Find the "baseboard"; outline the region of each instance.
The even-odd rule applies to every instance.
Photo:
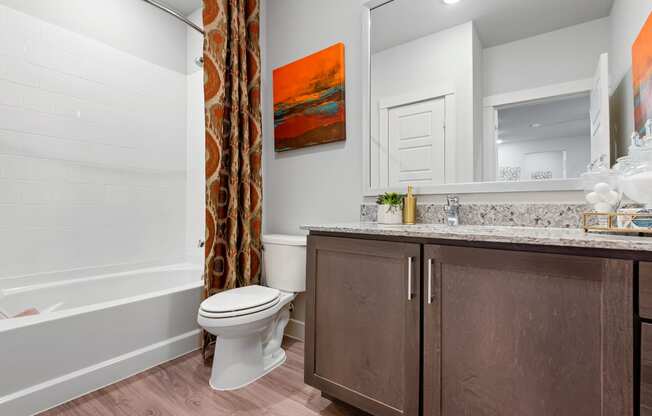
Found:
[[[200,330],[194,330],[189,332],[143,348],[44,382],[0,398],[0,415],[25,416],[34,415],[99,389],[193,351],[198,348],[198,337]]]
[[[294,319],[290,319],[286,327],[285,332],[285,336],[303,342],[305,339],[305,323]]]

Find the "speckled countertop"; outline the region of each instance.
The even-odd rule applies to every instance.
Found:
[[[613,235],[586,233],[582,229],[505,226],[462,225],[457,227],[450,227],[438,224],[396,225],[385,225],[369,222],[352,223],[308,225],[301,226],[303,230],[322,232],[390,236],[472,241],[556,246],[620,250],[643,251],[652,252],[652,237],[641,237],[625,235]]]

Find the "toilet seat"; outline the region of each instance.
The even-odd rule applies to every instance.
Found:
[[[214,295],[203,301],[200,307],[199,314],[204,317],[214,319],[229,318],[253,314],[259,312],[269,309],[275,306],[280,302],[281,294],[279,290],[263,286],[253,285],[244,287],[227,290]]]
[[[219,319],[239,317],[249,315],[267,310],[276,306],[279,302],[281,298],[277,298],[276,300],[270,303],[258,306],[258,307],[236,311],[228,312],[224,312],[220,313],[210,312],[200,309],[199,315],[206,318],[215,319]]]

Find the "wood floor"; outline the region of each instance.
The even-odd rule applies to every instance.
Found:
[[[203,363],[199,351],[189,354],[40,414],[39,416],[213,416],[246,416],[253,415],[276,416],[308,416],[312,415],[335,416],[364,416],[364,413],[341,403],[334,403],[322,397],[319,392],[303,383],[303,343],[287,339],[284,343],[288,358],[284,365],[246,388],[231,392],[215,392],[207,385],[211,369]]]

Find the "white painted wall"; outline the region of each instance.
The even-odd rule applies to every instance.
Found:
[[[610,66],[610,71],[612,90],[611,108],[612,112],[612,137],[616,139],[618,156],[626,154],[631,134],[634,130],[634,108],[631,47],[652,10],[652,2],[648,0],[615,0],[610,17],[610,43],[611,47]]]
[[[189,262],[203,266],[205,249],[198,247],[198,242],[205,239],[205,122],[204,111],[203,70],[195,64],[195,58],[202,56],[203,52],[203,36],[195,30],[189,27],[187,31],[187,108],[187,168],[188,166],[186,193],[186,258]],[[202,9],[198,9],[189,16],[190,20],[202,27]]]
[[[359,219],[360,203],[362,198],[361,81],[361,10],[362,0],[305,1],[301,0],[275,0],[266,2],[266,44],[263,93],[264,189],[265,232],[296,234],[302,233],[298,226],[312,222],[355,221]],[[274,152],[273,139],[273,114],[272,69],[342,41],[345,46],[346,74],[346,107],[347,141],[280,153]]]
[[[5,5],[74,32],[93,39],[166,68],[181,72],[185,72],[186,36],[186,25],[167,14],[140,0],[0,0],[0,4]]]
[[[610,17],[610,29],[611,36],[610,40],[611,50],[611,74],[615,82],[619,83],[627,74],[631,70],[632,60],[631,48],[642,27],[652,10],[652,3],[648,0],[615,0]]]
[[[592,78],[597,66],[600,54],[609,51],[609,18],[604,18],[533,37],[485,49],[483,53],[484,77],[484,97],[504,93],[583,79]]]
[[[473,57],[474,31],[473,24],[470,22],[372,54],[371,59],[371,135],[375,138],[379,138],[379,100],[410,94],[422,93],[430,88],[439,89],[450,85],[455,89],[456,113],[456,178],[447,178],[447,183],[466,182],[473,182],[474,152],[474,72]]]
[[[4,6],[0,7],[0,174],[0,277],[23,274],[121,264],[178,262],[184,259],[186,162],[186,54],[177,66],[184,69],[178,72],[105,43]],[[96,10],[97,19],[89,19],[88,14],[67,13],[66,21],[99,20],[106,17]],[[143,34],[149,30],[146,26],[138,26]],[[44,6],[49,2],[33,2]],[[176,34],[176,24],[170,30]]]

